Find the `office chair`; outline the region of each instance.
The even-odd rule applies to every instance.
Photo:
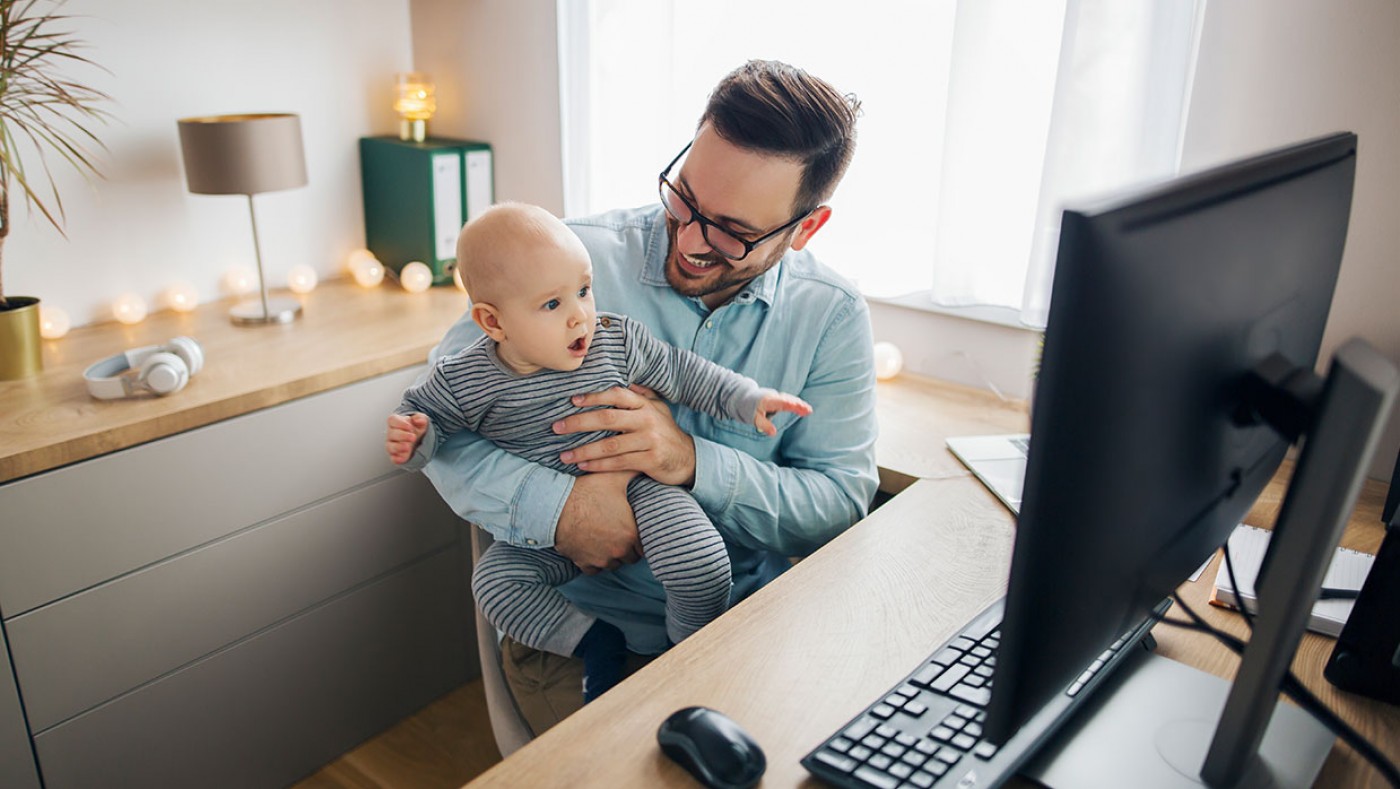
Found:
[[[499,750],[504,759],[532,740],[534,733],[519,709],[503,672],[499,634],[483,615],[479,606],[475,606],[476,632],[483,684],[493,733]],[[474,524],[468,524],[473,566],[494,539],[488,532]]]

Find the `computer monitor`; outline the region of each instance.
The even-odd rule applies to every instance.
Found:
[[[1312,417],[1307,408],[1290,409],[1290,398],[1307,402],[1317,387],[1310,385],[1346,239],[1356,161],[1356,136],[1343,132],[1064,212],[1048,323],[1034,402],[1028,463],[986,733],[995,742],[1003,742],[1134,623],[1139,622],[1227,539],[1286,456],[1290,419],[1304,427]],[[1263,385],[1256,372],[1270,358],[1303,372],[1280,386]],[[1247,416],[1274,404],[1277,427]]]

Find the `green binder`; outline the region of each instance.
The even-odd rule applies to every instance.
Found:
[[[366,246],[385,266],[398,273],[410,261],[422,261],[432,270],[435,284],[451,283],[456,241],[461,226],[494,203],[494,171],[491,147],[488,143],[432,137],[420,143],[387,136],[360,138],[360,143]]]

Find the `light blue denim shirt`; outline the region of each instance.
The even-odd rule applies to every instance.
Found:
[[[789,251],[779,264],[744,287],[727,303],[711,312],[700,299],[680,295],[670,288],[663,273],[669,243],[660,205],[568,221],[592,255],[597,309],[626,314],[644,322],[658,338],[753,378],[766,387],[798,395],[814,407],[810,417],[775,414],[776,438],[764,437],[749,424],[722,421],[673,404],[676,423],[696,440],[696,478],[691,492],[725,538],[731,555],[737,603],[789,566],[785,557],[808,554],[864,516],[878,484],[874,452],[877,431],[871,331],[867,305],[852,285],[804,251]],[[523,460],[470,433],[460,433],[445,442],[425,471],[445,500],[464,518],[487,528],[497,540],[534,547],[552,546],[556,523],[575,478]],[[562,589],[573,602],[622,628],[633,651],[651,655],[665,650],[664,591],[643,562],[573,581]],[[469,316],[462,317],[430,355],[431,361],[460,349],[481,335]]]

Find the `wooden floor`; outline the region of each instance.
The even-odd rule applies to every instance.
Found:
[[[482,682],[478,679],[465,684],[379,735],[365,742],[299,783],[293,785],[293,789],[433,789],[463,786],[501,760],[491,731]]]

